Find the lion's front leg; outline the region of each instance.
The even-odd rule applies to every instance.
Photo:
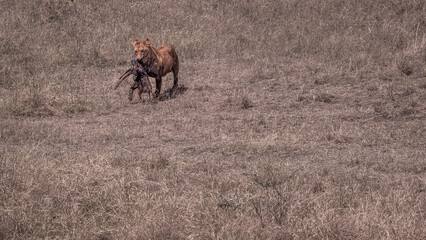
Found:
[[[156,82],[156,89],[154,97],[157,98],[159,97],[161,90],[162,81],[162,77],[160,75],[158,78],[157,76],[155,80]]]

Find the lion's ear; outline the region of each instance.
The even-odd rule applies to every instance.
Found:
[[[146,39],[145,43],[148,47],[149,45],[150,47],[151,41],[150,39]]]
[[[138,40],[134,40],[132,43],[134,47],[135,46],[139,44]]]

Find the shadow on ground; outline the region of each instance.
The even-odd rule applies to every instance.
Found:
[[[179,86],[173,91],[172,87],[165,92],[161,94],[160,93],[159,101],[163,101],[168,100],[177,96],[178,95],[182,94],[189,88],[181,84],[181,86]]]

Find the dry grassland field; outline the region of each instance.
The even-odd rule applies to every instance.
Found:
[[[119,0],[0,0],[0,239],[270,239],[426,239],[426,4],[424,0],[252,0],[188,0],[184,1],[160,0],[131,1]],[[173,83],[173,74],[165,75],[160,98],[148,98],[147,92],[129,102],[128,95],[133,80],[130,76],[114,91],[114,85],[135,58],[132,41],[150,39],[154,47],[172,43],[180,60],[179,85],[172,98],[169,93]],[[156,80],[149,78],[154,88]]]

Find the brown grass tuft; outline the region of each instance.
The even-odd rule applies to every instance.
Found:
[[[241,99],[241,104],[243,109],[247,109],[253,107],[253,105],[251,101],[247,95],[243,95]]]

